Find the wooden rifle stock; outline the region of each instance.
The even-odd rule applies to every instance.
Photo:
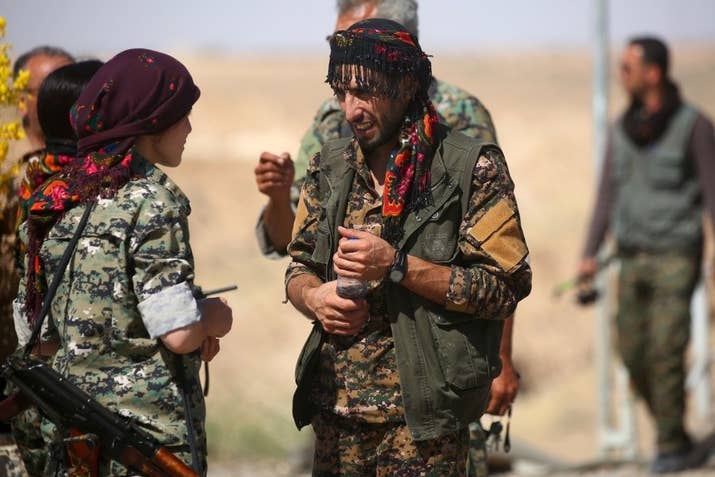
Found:
[[[128,467],[137,469],[145,475],[149,477],[199,477],[198,474],[165,448],[160,447],[152,458],[149,459],[132,447],[128,447],[119,460]]]
[[[70,455],[70,464],[78,466],[92,475],[97,472],[98,448],[108,457],[121,462],[124,466],[152,477],[198,477],[200,476],[165,448],[150,434],[141,428],[132,420],[107,409],[85,392],[45,364],[34,360],[9,357],[2,369],[2,375],[19,389],[24,398],[36,405],[42,414],[61,428],[72,429],[70,436],[65,439]]]

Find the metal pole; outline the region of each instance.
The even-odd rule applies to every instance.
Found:
[[[609,73],[609,48],[608,25],[608,7],[607,0],[594,0],[595,36],[595,44],[593,58],[593,96],[592,100],[594,131],[593,161],[595,177],[598,177],[601,172],[606,149],[608,125],[608,95]]]
[[[693,362],[687,380],[686,388],[692,392],[695,403],[695,407],[698,418],[704,422],[710,421],[711,413],[710,366],[713,358],[709,348],[709,321],[707,301],[707,295],[705,289],[706,278],[702,277],[691,299],[691,316],[692,358]]]
[[[633,402],[629,389],[629,380],[625,370],[619,362],[615,377],[611,375],[612,365],[612,354],[610,324],[613,308],[613,294],[608,286],[611,281],[609,270],[604,270],[600,278],[600,288],[604,290],[603,299],[598,303],[595,336],[595,352],[598,396],[597,425],[600,458],[607,459],[614,450],[620,451],[621,458],[634,459],[637,453],[637,441]],[[608,123],[609,48],[608,23],[608,0],[593,0],[594,18],[593,91],[593,122],[594,128],[593,161],[596,178],[601,173],[607,145]],[[614,417],[611,411],[615,395],[617,413]],[[617,419],[618,426],[612,425],[613,417]],[[613,387],[614,381],[617,389],[616,394]]]
[[[593,0],[594,17],[593,86],[592,102],[594,139],[593,144],[593,157],[594,177],[598,178],[602,170],[602,164],[606,148],[608,121],[607,113],[608,109],[608,33],[607,0]],[[606,458],[609,452],[610,414],[611,389],[610,384],[610,364],[609,299],[611,295],[608,291],[607,272],[601,273],[600,286],[604,293],[602,299],[596,304],[595,357],[598,400],[597,405],[597,426],[600,458]]]

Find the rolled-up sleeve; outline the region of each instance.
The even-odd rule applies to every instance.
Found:
[[[200,321],[201,317],[196,301],[193,295],[191,286],[186,282],[182,282],[171,286],[149,296],[137,305],[150,337],[155,338],[162,336],[172,331]]]
[[[452,265],[445,306],[448,310],[472,314],[481,319],[504,319],[512,314],[518,301],[528,295],[531,289],[531,272],[528,262],[528,250],[522,230],[518,208],[513,192],[514,188],[502,152],[496,148],[488,148],[480,157],[473,172],[469,204],[460,226],[459,246],[462,258],[459,264]]]
[[[151,337],[157,337],[200,321],[201,316],[192,293],[194,270],[193,256],[189,244],[188,221],[186,215],[180,207],[148,208],[140,213],[132,240],[131,258],[134,272],[132,279],[135,294],[139,302],[138,307],[144,324]]]
[[[30,326],[22,304],[16,299],[13,303],[13,314],[14,326],[18,341],[18,347],[24,347],[29,342],[32,332],[32,330]]]

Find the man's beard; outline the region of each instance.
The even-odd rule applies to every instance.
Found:
[[[399,135],[403,121],[403,117],[398,117],[396,118],[386,118],[384,126],[378,129],[376,135],[371,139],[362,139],[355,129],[355,128],[351,123],[350,126],[356,139],[357,137],[358,144],[364,154],[368,154],[380,147],[395,140]]]

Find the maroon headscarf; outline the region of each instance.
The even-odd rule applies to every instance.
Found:
[[[185,66],[169,55],[145,49],[131,49],[120,53],[100,68],[72,108],[71,121],[78,138],[78,155],[82,156],[106,147],[110,143],[120,143],[128,149],[137,136],[158,133],[168,128],[185,116],[199,97],[200,92]]]
[[[134,156],[134,144],[138,136],[161,133],[187,115],[200,95],[200,90],[194,83],[188,70],[178,61],[169,55],[145,49],[131,49],[120,53],[103,65],[95,74],[71,109],[70,120],[78,138],[78,156],[72,163],[35,190],[28,202],[28,235],[29,233],[26,308],[28,318],[33,324],[41,306],[45,284],[39,252],[43,240],[51,226],[68,210],[79,204],[93,201],[98,197],[110,197],[132,178],[132,160]]]

